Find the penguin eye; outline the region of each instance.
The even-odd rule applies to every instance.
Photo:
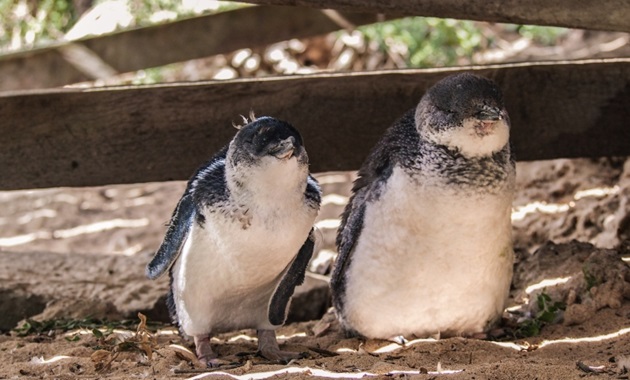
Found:
[[[441,110],[445,113],[449,115],[455,114],[457,112],[450,108],[442,108]]]

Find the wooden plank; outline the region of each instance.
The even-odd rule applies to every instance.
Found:
[[[311,169],[316,172],[357,169],[371,148],[387,127],[405,111],[414,107],[428,86],[447,75],[464,69],[432,69],[343,74],[327,74],[207,83],[113,88],[107,89],[51,91],[0,96],[0,171],[0,189],[11,189],[65,186],[81,186],[186,179],[194,169],[230,140],[235,131],[230,124],[252,108],[258,115],[271,115],[291,122],[303,133],[311,161]],[[585,157],[630,155],[630,58],[609,61],[586,61],[552,64],[528,64],[475,67],[469,69],[496,80],[504,91],[513,126],[512,136],[517,159],[535,160],[565,157]]]
[[[256,6],[205,16],[191,18],[155,26],[135,29],[97,37],[86,38],[75,42],[88,48],[118,72],[126,72],[230,52],[243,48],[253,48],[295,38],[302,38],[332,32],[343,28],[320,10],[315,9],[275,6]],[[11,90],[55,87],[92,79],[67,62],[59,51],[69,44],[62,43],[51,47],[0,56],[0,90]],[[377,21],[377,15],[346,12],[342,16],[355,25],[369,24]]]
[[[360,1],[354,0],[245,0],[245,2],[261,4],[287,5],[362,12],[378,12],[435,17],[522,24],[543,25],[600,30],[630,32],[630,3],[626,0],[592,1],[586,0],[559,0],[555,1],[537,0],[446,0],[399,0],[395,1],[367,0]]]

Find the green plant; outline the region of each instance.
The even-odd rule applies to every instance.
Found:
[[[44,0],[40,1],[18,0],[0,0],[0,52],[30,49],[61,39],[65,34],[75,24],[79,17],[73,4],[72,0]],[[202,13],[219,12],[240,8],[247,5],[235,2],[223,2],[215,9],[196,9],[185,7],[183,2],[168,0],[124,0],[133,18],[131,27],[146,26],[164,21],[153,17],[160,12],[169,14],[168,20],[194,16]],[[106,2],[112,0],[96,0],[93,5]]]
[[[417,17],[410,17],[366,26],[359,28],[369,41],[376,41],[382,50],[394,49],[401,53],[409,67],[425,67],[448,66],[456,64],[460,58],[470,58],[475,51],[480,48],[483,38],[481,28],[475,22],[448,19]]]
[[[524,37],[545,45],[550,46],[556,43],[558,39],[567,34],[568,30],[569,29],[557,27],[547,27],[531,25],[516,25],[515,27],[517,32]]]
[[[558,301],[553,301],[549,295],[544,290],[537,296],[536,300],[538,311],[533,318],[526,320],[519,325],[516,331],[516,337],[530,337],[538,335],[544,326],[555,321],[560,313],[566,309],[566,305],[562,302]]]
[[[0,0],[0,37],[0,52],[8,50],[15,50],[31,48],[43,42],[59,39],[76,21],[76,14],[70,0],[44,0],[36,2],[21,0]]]
[[[91,330],[94,336],[101,338],[110,334],[115,328],[128,329],[134,330],[138,321],[132,320],[109,321],[89,317],[82,319],[58,319],[41,321],[37,321],[32,319],[28,319],[21,325],[13,330],[18,336],[22,337],[30,335],[34,335],[53,334],[59,331],[64,332],[82,328]],[[163,324],[151,322],[149,325],[155,330]],[[101,332],[102,328],[106,332]]]
[[[589,290],[592,288],[601,284],[601,279],[600,279],[590,271],[589,267],[586,263],[582,268],[582,270],[586,284],[587,290]]]

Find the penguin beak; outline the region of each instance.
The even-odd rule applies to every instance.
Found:
[[[475,124],[475,133],[479,136],[485,136],[491,134],[493,131],[497,122],[503,119],[503,116],[500,109],[496,107],[489,107],[485,106],[474,116],[479,122]]]
[[[482,110],[477,113],[476,118],[481,121],[487,122],[488,121],[495,122],[501,120],[503,117],[501,113],[501,110],[495,107],[484,107]]]
[[[286,139],[279,142],[276,146],[269,150],[269,153],[279,159],[288,159],[294,156],[295,150],[295,138],[291,136]]]

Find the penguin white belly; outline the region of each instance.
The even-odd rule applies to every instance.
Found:
[[[203,227],[195,223],[180,256],[173,269],[173,295],[180,325],[185,333],[192,336],[244,328],[271,329],[277,327],[270,324],[268,317],[269,301],[284,271],[296,255],[307,237],[315,215],[301,205],[285,215],[274,215],[273,224],[267,223],[254,213],[250,227],[243,229],[240,222],[228,219],[224,215],[208,213]]]
[[[369,204],[366,210],[363,229],[354,250],[347,274],[344,317],[353,328],[366,337],[388,339],[399,335],[422,337],[438,334],[448,336],[482,332],[502,314],[509,290],[512,273],[513,259],[510,218],[512,194],[507,189],[498,194],[457,193],[446,188],[430,185],[422,187],[399,168],[395,168],[380,199]]]

